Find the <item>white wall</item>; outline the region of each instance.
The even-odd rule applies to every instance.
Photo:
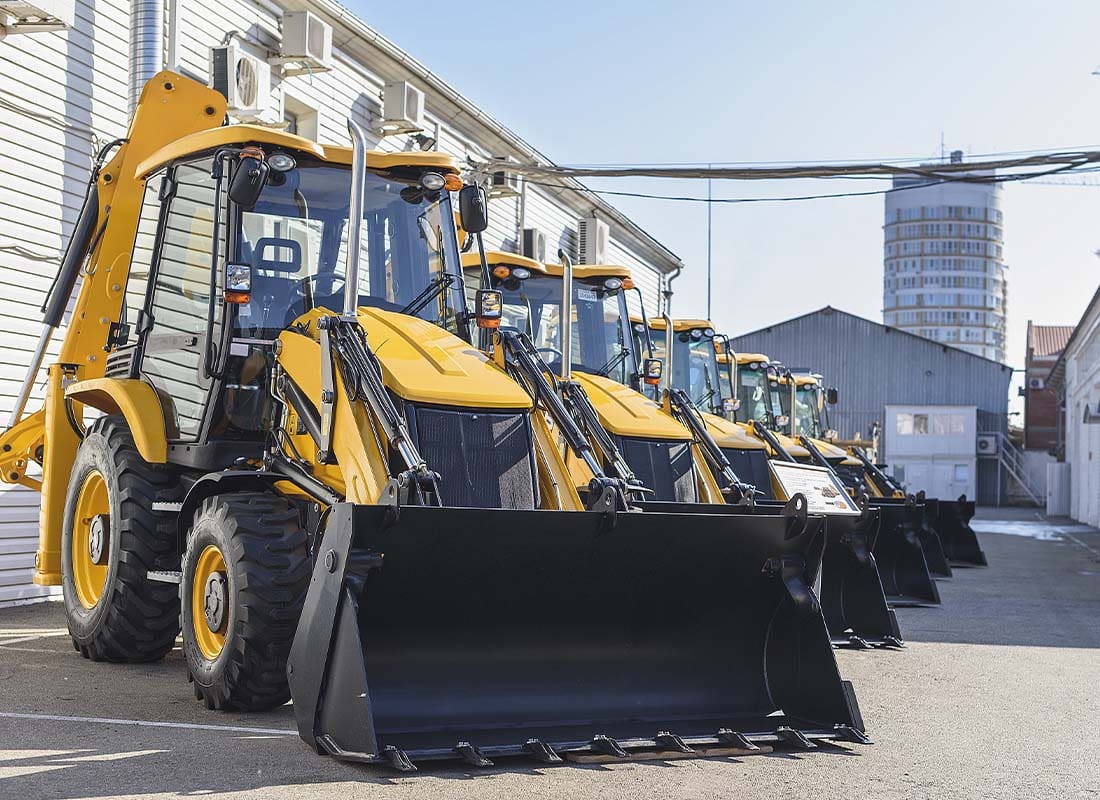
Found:
[[[955,498],[965,493],[970,497],[976,496],[977,480],[976,435],[976,406],[887,405],[885,411],[884,434],[884,458],[892,470],[892,474],[900,479],[909,493],[924,490],[929,497]]]
[[[1080,322],[1072,343],[1065,353],[1066,427],[1066,462],[1070,464],[1070,514],[1075,520],[1100,527],[1100,424],[1084,424],[1086,406],[1095,415],[1100,399],[1100,304],[1094,304]]]

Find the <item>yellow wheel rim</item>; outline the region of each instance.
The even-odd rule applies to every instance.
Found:
[[[216,545],[206,545],[197,560],[191,587],[191,607],[192,627],[196,644],[204,657],[210,661],[216,660],[224,648],[229,616],[227,569],[225,559]]]
[[[106,481],[100,471],[94,470],[86,476],[77,496],[73,525],[72,552],[73,581],[78,600],[86,610],[94,608],[102,596],[108,574],[110,525],[110,504]]]

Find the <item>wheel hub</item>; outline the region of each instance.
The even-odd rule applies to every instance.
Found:
[[[110,528],[109,515],[104,514],[94,516],[89,525],[88,546],[89,557],[93,564],[102,565],[106,562],[106,557],[109,550],[109,536]]]
[[[226,578],[225,574],[221,572],[214,572],[207,579],[204,589],[204,615],[208,629],[212,632],[218,633],[224,628],[226,620],[226,611],[228,604],[228,596]]]

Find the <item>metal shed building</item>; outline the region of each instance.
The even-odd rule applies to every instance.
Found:
[[[1011,446],[1007,440],[1008,390],[1013,371],[1009,366],[827,306],[809,313],[730,339],[734,351],[763,353],[795,370],[806,369],[824,375],[826,383],[839,389],[839,404],[829,409],[830,423],[845,439],[858,433],[866,438],[875,422],[883,426],[886,405],[976,406],[978,435],[988,434],[996,438],[998,452]],[[978,458],[978,502],[996,503],[998,493],[999,457]]]

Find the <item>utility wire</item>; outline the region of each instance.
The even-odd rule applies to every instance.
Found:
[[[960,182],[989,183],[998,181],[993,171],[1037,168],[1054,166],[1079,167],[1100,162],[1100,150],[1050,152],[1012,158],[941,164],[905,165],[881,163],[799,164],[788,166],[659,167],[646,165],[622,167],[565,167],[549,164],[510,163],[505,167],[508,172],[534,177],[568,179],[589,178],[637,177],[695,179],[756,180],[863,177],[918,177],[939,180],[952,176]],[[483,172],[501,171],[501,164],[485,161],[471,161],[471,165]]]
[[[927,181],[907,186],[877,190],[769,197],[735,198],[715,198],[595,189],[579,184],[566,187],[563,183],[527,180],[528,184],[550,188],[565,188],[595,195],[714,204],[739,204],[800,201],[885,195],[950,183],[967,181],[959,177],[945,177],[938,180]],[[1028,181],[1041,177],[1064,173],[1069,174],[1083,174],[1098,171],[1100,167],[1088,168],[1078,168],[1073,164],[1066,164],[1047,171],[994,176],[985,179],[982,183],[1002,183]],[[1036,180],[1035,182],[1053,184],[1053,180],[1045,182]]]

